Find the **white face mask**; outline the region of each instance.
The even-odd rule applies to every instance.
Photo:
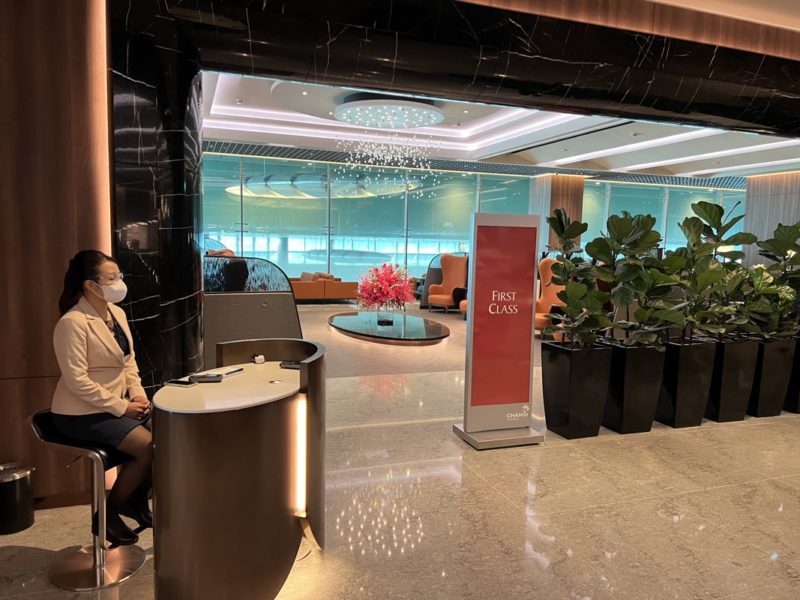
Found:
[[[102,292],[102,297],[107,301],[115,304],[121,302],[126,297],[127,291],[127,287],[123,280],[119,279],[108,285],[100,285]]]

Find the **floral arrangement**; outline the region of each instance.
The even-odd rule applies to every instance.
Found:
[[[403,309],[406,303],[414,300],[413,279],[408,277],[407,270],[396,264],[385,263],[376,267],[371,267],[361,279],[358,286],[357,297],[359,304],[365,308],[394,308]]]

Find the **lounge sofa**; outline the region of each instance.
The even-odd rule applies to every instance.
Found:
[[[357,298],[358,282],[344,282],[330,274],[324,273],[302,273],[300,278],[289,278],[296,300],[347,300]]]

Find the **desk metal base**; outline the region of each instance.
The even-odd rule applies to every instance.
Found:
[[[492,449],[516,446],[540,444],[544,442],[544,434],[537,431],[529,427],[498,430],[485,431],[469,433],[464,430],[463,424],[453,424],[453,430],[456,435],[478,450]]]

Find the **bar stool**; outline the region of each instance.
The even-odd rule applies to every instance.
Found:
[[[105,471],[130,460],[128,455],[110,448],[100,447],[66,437],[57,430],[53,422],[52,413],[49,409],[38,412],[32,417],[31,425],[36,436],[40,441],[65,449],[78,449],[92,461],[92,522],[97,524],[97,530],[93,535],[93,544],[80,549],[62,559],[51,568],[48,579],[55,585],[66,590],[85,591],[100,589],[116,585],[128,579],[141,569],[146,559],[144,551],[137,545],[106,547],[106,518]]]

